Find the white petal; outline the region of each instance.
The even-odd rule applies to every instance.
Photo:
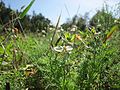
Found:
[[[63,51],[63,47],[61,46],[56,46],[58,47],[54,47],[54,50],[57,52],[62,52]]]
[[[71,46],[65,46],[66,50],[69,51],[73,50],[73,47]]]

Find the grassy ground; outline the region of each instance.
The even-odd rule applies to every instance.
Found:
[[[6,50],[5,54],[8,55],[6,58],[1,58],[1,63],[0,70],[1,68],[0,83],[0,90],[4,90],[5,86],[5,84],[8,80],[11,86],[11,90],[24,90],[27,88],[31,88],[31,90],[85,90],[99,90],[120,88],[120,82],[119,78],[120,74],[120,65],[119,60],[120,62],[119,53],[120,55],[119,40],[119,33],[114,33],[113,37],[111,37],[111,39],[105,43],[102,42],[101,35],[96,36],[90,32],[85,32],[74,34],[68,34],[68,32],[64,32],[63,35],[62,34],[58,33],[58,37],[60,34],[65,39],[63,39],[59,42],[57,46],[51,47],[50,42],[51,44],[51,35],[47,35],[46,37],[39,36],[38,34],[27,34],[25,38],[20,35],[15,40],[12,36],[5,46]],[[1,47],[1,54],[4,53],[2,49],[2,44]],[[5,36],[1,36],[2,39]],[[57,35],[55,39],[57,41]],[[6,65],[5,62],[6,62],[8,63]]]

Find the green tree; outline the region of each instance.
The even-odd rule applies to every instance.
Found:
[[[21,21],[23,27],[26,32],[29,30],[29,32],[32,25],[31,22],[30,15],[26,15]]]
[[[47,31],[47,28],[51,21],[47,18],[44,17],[41,13],[37,15],[36,16],[35,12],[33,12],[33,15],[31,19],[31,25],[32,23],[31,30],[33,32],[37,32],[35,31],[41,32],[43,30]]]
[[[86,27],[86,19],[85,19],[81,17],[78,19],[78,21],[76,25],[77,26],[79,30],[84,31]]]
[[[96,28],[97,31],[101,31],[105,33],[106,31],[109,31],[114,24],[114,20],[116,19],[113,16],[111,12],[108,11],[108,9],[106,8],[106,9],[104,8],[101,11],[99,9],[97,12],[91,19],[90,22],[89,22],[91,26],[94,26]],[[107,6],[106,6],[107,7]]]
[[[71,19],[73,20],[68,19],[67,22],[61,25],[64,30],[66,30],[72,26],[72,25],[76,25],[79,30],[84,31],[86,27],[86,19],[80,16],[80,17],[76,15]]]
[[[12,11],[10,7],[8,8],[7,9],[3,1],[1,1],[0,4],[0,24],[4,24],[8,22],[11,18],[10,12]]]

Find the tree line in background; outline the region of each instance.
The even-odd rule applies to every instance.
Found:
[[[85,27],[95,27],[97,31],[101,31],[101,29],[104,33],[106,30],[110,30],[111,27],[115,25],[115,24],[120,21],[120,20],[119,16],[117,19],[114,15],[113,17],[113,13],[108,11],[108,9],[105,9],[103,6],[102,10],[98,10],[96,14],[90,19],[88,21],[88,17],[89,13],[86,13],[84,17],[75,15],[71,20],[69,19],[66,21],[67,22],[61,25],[66,31],[69,27],[72,27],[72,25],[76,25],[79,30],[83,31],[87,28]],[[115,21],[116,19],[116,22]]]
[[[64,23],[60,26],[65,30],[69,30],[73,25],[77,26],[77,29],[82,31],[86,30],[86,28],[87,26],[92,27],[96,27],[94,28],[98,31],[102,31],[101,30],[105,33],[107,29],[109,31],[111,27],[116,23],[113,22],[117,19],[113,16],[113,13],[108,11],[108,8],[103,7],[103,9],[102,10],[98,10],[96,14],[88,21],[88,17],[89,13],[86,13],[84,16],[84,17],[76,15],[71,19],[69,19]],[[47,18],[46,18],[40,13],[41,14],[36,14],[34,10],[33,12],[33,15],[26,15],[21,21],[22,26],[25,32],[42,32],[42,30],[46,31],[46,33],[49,29],[49,27],[53,27],[55,26],[51,25],[51,21]],[[17,9],[17,11],[13,11],[10,7],[10,5],[8,8],[6,7],[4,2],[2,0],[0,3],[0,26],[1,26],[6,25],[6,27],[8,26],[6,24],[10,22],[10,20],[12,20],[20,14],[20,11],[19,13]],[[14,26],[18,28],[19,30],[19,25],[16,21],[16,23],[14,23]],[[117,20],[120,21],[119,15]],[[119,9],[115,11],[117,11],[120,9],[118,8]]]
[[[36,14],[34,10],[33,12],[33,15],[26,15],[21,21],[22,26],[26,33],[27,32],[37,32],[35,31],[41,32],[43,30],[47,31],[47,29],[51,22],[48,18],[46,18],[40,13],[41,14]],[[6,28],[9,24],[8,23],[18,16],[20,13],[20,11],[19,13],[17,9],[17,11],[13,11],[10,6],[8,8],[6,7],[4,2],[2,0],[0,3],[0,25],[2,26],[6,26]],[[13,23],[15,27],[19,29],[20,28],[18,22],[14,22],[16,23]]]

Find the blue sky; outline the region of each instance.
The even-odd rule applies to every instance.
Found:
[[[102,8],[102,7],[105,2],[110,6],[116,5],[114,4],[120,2],[120,0],[35,0],[35,3],[34,4],[28,13],[28,14],[32,14],[33,10],[38,14],[38,13],[42,13],[43,15],[51,20],[53,24],[55,24],[60,13],[62,10],[62,14],[61,23],[65,22],[67,18],[73,17],[77,12],[78,11],[78,15],[82,15],[82,16],[87,12],[91,13],[90,14],[90,17],[95,14],[95,13],[98,9]],[[20,9],[23,5],[27,6],[29,4],[31,0],[3,0],[7,6],[10,5],[12,9],[16,10],[16,9],[20,10]],[[66,6],[69,12],[69,14],[68,14],[66,9],[65,6]],[[78,7],[79,8],[79,12],[78,9]]]

